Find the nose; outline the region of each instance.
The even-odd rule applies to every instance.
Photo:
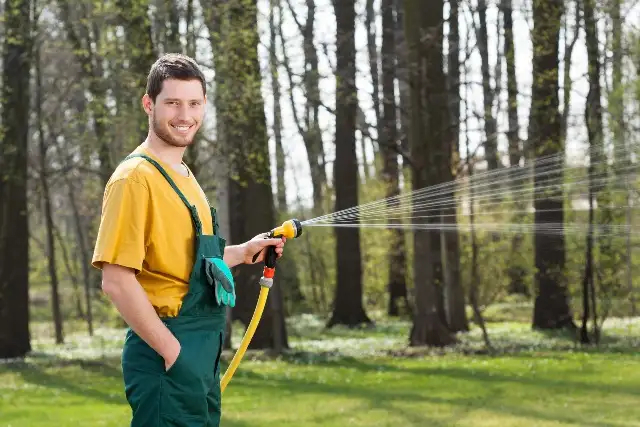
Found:
[[[178,113],[177,118],[180,120],[188,121],[189,117],[188,110],[189,106],[185,104],[182,104],[178,109]]]

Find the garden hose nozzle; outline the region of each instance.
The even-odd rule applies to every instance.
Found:
[[[280,226],[273,229],[267,234],[266,238],[273,238],[284,237],[288,239],[293,239],[302,235],[302,226],[300,221],[296,219],[291,219],[286,221]],[[275,267],[276,254],[275,253],[275,247],[271,246],[267,248],[267,252],[265,256],[265,267],[271,268]],[[253,256],[253,262],[255,262],[260,253],[260,251]]]
[[[269,238],[280,237],[286,237],[287,239],[291,239],[299,237],[302,233],[302,226],[299,220],[295,219],[291,219],[286,221],[280,226],[275,228],[269,232]]]

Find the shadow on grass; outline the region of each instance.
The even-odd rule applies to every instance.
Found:
[[[327,383],[304,379],[290,378],[265,378],[251,371],[245,371],[233,381],[259,393],[277,394],[280,389],[296,395],[309,394],[341,395],[348,397],[361,399],[367,403],[369,408],[379,409],[402,417],[413,425],[445,426],[450,425],[469,412],[475,410],[485,410],[521,418],[556,422],[571,423],[587,427],[619,427],[626,424],[612,422],[591,420],[592,414],[569,411],[553,412],[554,408],[542,407],[538,409],[526,408],[523,404],[506,402],[500,397],[504,397],[504,391],[485,385],[483,395],[474,394],[468,397],[440,397],[435,395],[439,390],[427,389],[414,392],[400,392],[396,389],[381,387],[377,388],[339,383]],[[395,406],[396,403],[406,403],[413,405],[424,402],[457,407],[452,416],[445,420],[417,411],[409,411]],[[509,377],[504,379],[486,376],[470,376],[466,371],[445,369],[442,375],[484,382],[488,379],[494,381],[510,381]],[[406,372],[425,374],[429,370],[402,370]],[[346,414],[332,414],[335,419]],[[327,415],[323,415],[317,420],[326,419]],[[328,413],[331,414],[331,409],[327,407]],[[370,366],[365,366],[365,370],[369,370]],[[570,383],[566,387],[573,387]]]
[[[479,369],[469,369],[450,367],[432,367],[428,366],[417,368],[408,368],[376,361],[368,362],[352,357],[338,357],[340,358],[314,360],[312,366],[331,368],[350,368],[365,373],[392,372],[428,377],[443,376],[451,378],[487,383],[513,383],[530,385],[547,389],[551,387],[562,391],[571,392],[575,390],[589,390],[597,386],[598,390],[606,390],[610,392],[635,396],[640,396],[640,388],[634,385],[616,384],[596,384],[588,382],[564,379],[557,379],[546,377],[535,377],[524,375],[520,376],[500,374],[494,371]],[[508,356],[516,359],[523,358],[537,360],[544,359],[548,356],[538,356],[527,354]],[[577,375],[586,373],[582,366],[574,371],[569,368],[563,368],[562,373],[573,373]],[[594,366],[592,372],[596,372],[596,366]]]
[[[20,376],[25,382],[36,385],[65,392],[79,396],[90,398],[110,404],[122,404],[126,402],[120,382],[116,386],[120,393],[108,393],[99,390],[97,383],[92,382],[92,378],[77,378],[78,376],[64,369],[66,367],[79,368],[84,371],[91,371],[92,377],[103,378],[116,382],[121,378],[121,372],[109,362],[89,361],[60,361],[56,362],[49,361],[45,363],[13,363],[5,366],[4,370],[10,371]]]

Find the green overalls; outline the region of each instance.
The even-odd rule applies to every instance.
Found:
[[[211,207],[214,235],[204,235],[196,208],[190,204],[161,165],[149,157],[135,154],[128,157],[143,157],[152,163],[165,177],[171,186],[189,209],[195,229],[195,257],[188,288],[177,317],[160,318],[181,344],[181,350],[175,363],[166,372],[163,358],[130,329],[127,333],[122,354],[122,364],[126,398],[133,410],[131,427],[219,427],[221,414],[221,397],[219,364],[226,322],[225,306],[217,303],[212,284],[208,281],[206,271],[215,257],[222,261],[226,241],[218,235],[218,223],[215,209]]]

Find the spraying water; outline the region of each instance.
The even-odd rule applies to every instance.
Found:
[[[589,229],[585,214],[579,213],[589,211],[588,202],[590,185],[607,195],[608,201],[604,207],[595,205],[594,210],[607,209],[613,216],[617,213],[630,217],[630,213],[638,208],[631,203],[630,191],[634,191],[640,165],[630,162],[623,164],[607,164],[606,160],[593,163],[594,174],[588,175],[588,157],[581,163],[566,164],[565,157],[563,153],[539,158],[523,167],[517,166],[479,173],[452,181],[370,202],[301,222],[304,227],[344,227],[455,231],[467,232],[473,229],[504,233],[541,233],[545,234],[586,233]],[[631,235],[640,234],[640,227],[634,227],[627,219],[627,224],[593,223],[594,231],[601,235]],[[563,210],[567,217],[563,223],[533,223],[532,216],[535,212],[551,212]],[[542,200],[563,201],[563,209],[534,209],[534,202]],[[457,216],[457,223],[451,223],[445,219],[452,216]],[[619,149],[620,153],[622,159],[625,150]],[[469,221],[472,214],[476,220]]]

